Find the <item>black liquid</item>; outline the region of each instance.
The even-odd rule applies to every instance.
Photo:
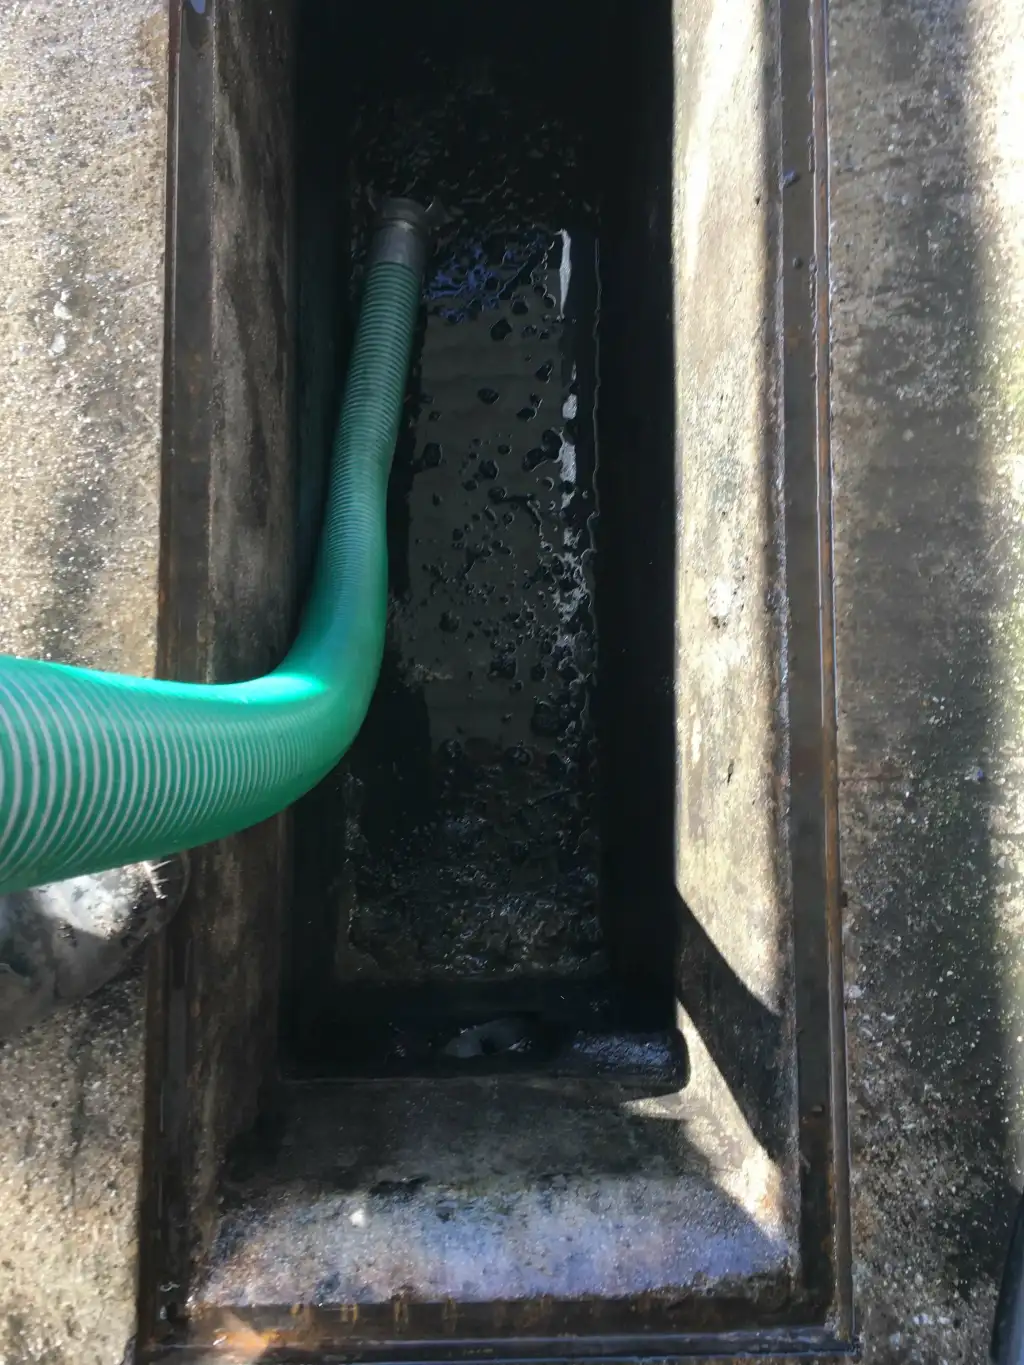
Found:
[[[334,425],[377,197],[391,193],[441,201],[450,214],[430,267],[404,418],[389,489],[390,614],[386,654],[371,711],[350,755],[296,812],[296,872],[282,1020],[293,1065],[316,1074],[404,1074],[453,1065],[447,1043],[468,1028],[518,1038],[508,1064],[555,1056],[577,1033],[673,1029],[679,912],[674,870],[675,477],[671,246],[671,61],[662,49],[669,4],[659,0],[640,25],[625,5],[523,1],[512,14],[489,0],[388,0],[362,10],[306,0],[299,86],[299,338],[300,568],[310,560],[324,457]],[[619,99],[623,83],[643,81],[644,100]]]
[[[361,97],[349,167],[354,256],[362,259],[371,224],[370,191],[396,190],[439,200],[453,213],[427,274],[425,322],[390,491],[391,616],[385,665],[370,716],[350,756],[349,800],[358,811],[348,825],[353,881],[336,943],[335,969],[341,978],[373,972],[393,980],[437,975],[567,971],[601,964],[593,692],[597,660],[592,564],[596,526],[595,415],[599,292],[597,220],[581,163],[584,128],[552,111],[549,87],[560,78],[534,59],[494,62],[464,51],[449,60],[422,54],[413,86],[369,80]]]

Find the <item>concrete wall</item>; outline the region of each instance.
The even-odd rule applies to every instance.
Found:
[[[291,637],[294,620],[295,467],[291,451],[293,406],[292,109],[292,7],[182,4],[175,65],[177,161],[174,248],[181,262],[167,305],[173,311],[171,372],[166,407],[160,668],[177,679],[224,682],[259,676],[280,662]],[[290,893],[288,821],[281,817],[194,853],[190,895],[154,953],[147,1067],[150,1100],[144,1220],[151,1232],[142,1261],[140,1331],[148,1337],[178,1315],[190,1265],[201,1252],[216,1214],[215,1189],[228,1143],[255,1120],[262,1087],[275,1069],[278,970],[282,951],[281,913]]]
[[[782,510],[784,463],[781,426],[780,35],[777,6],[726,0],[677,0],[673,231],[677,469],[677,663],[675,687],[678,789],[676,828],[677,882],[683,919],[681,999],[689,1015],[685,1030],[693,1062],[693,1085],[705,1089],[717,1110],[751,1145],[752,1204],[793,1232],[799,1195],[796,1169],[791,889],[787,824],[788,744],[784,666],[787,632]]]
[[[786,766],[784,726],[777,723],[786,620],[771,604],[784,593],[780,520],[783,471],[778,400],[782,356],[776,332],[780,317],[779,214],[778,15],[772,6],[721,1],[680,4],[676,24],[675,286],[679,534],[678,557],[679,660],[677,685],[680,803],[677,832],[680,892],[729,954],[738,976],[774,1012],[781,1012],[787,977],[785,837],[777,776]],[[743,933],[737,933],[732,906],[742,907]]]
[[[164,217],[166,13],[154,0],[128,0],[103,8],[81,0],[40,0],[0,5],[0,371],[0,648],[35,657],[152,673],[156,652]],[[142,1120],[143,1013],[138,974],[0,1050],[0,1360],[6,1362],[120,1362],[134,1333],[137,1201]]]

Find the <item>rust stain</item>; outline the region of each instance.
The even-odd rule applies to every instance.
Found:
[[[403,1295],[398,1295],[392,1301],[392,1311],[395,1330],[399,1332],[406,1330],[409,1323],[409,1303],[407,1297]]]
[[[230,1312],[224,1314],[224,1328],[217,1336],[216,1346],[243,1362],[257,1361],[275,1344],[278,1334],[273,1332],[261,1333]]]

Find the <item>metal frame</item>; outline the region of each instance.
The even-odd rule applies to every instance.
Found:
[[[180,1306],[187,1266],[188,1135],[183,1129],[189,1026],[188,1001],[190,964],[187,922],[178,925],[151,954],[146,1091],[147,1134],[141,1206],[140,1351],[144,1359],[193,1361],[241,1356],[280,1360],[436,1362],[480,1357],[508,1361],[774,1358],[825,1360],[854,1348],[838,842],[829,406],[827,53],[825,0],[782,0],[780,42],[782,85],[782,308],[785,490],[784,521],[790,622],[788,691],[792,776],[790,819],[800,1129],[802,1292],[758,1330],[730,1330],[727,1323],[749,1321],[750,1303],[649,1302],[548,1305],[542,1336],[532,1336],[518,1305],[497,1305],[515,1335],[496,1339],[468,1305],[457,1338],[449,1333],[444,1305],[387,1304],[360,1311],[358,1329],[351,1311],[288,1305],[186,1316]],[[160,672],[183,678],[199,674],[208,553],[206,518],[196,512],[208,505],[211,383],[213,69],[216,0],[171,0],[163,503]],[[643,1310],[644,1330],[622,1334],[623,1313]]]

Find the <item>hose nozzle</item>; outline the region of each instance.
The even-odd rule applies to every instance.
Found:
[[[384,262],[397,263],[405,266],[421,277],[431,249],[434,230],[445,220],[446,214],[436,199],[426,208],[412,199],[396,197],[382,199],[377,210],[377,219],[368,259],[369,266]]]

